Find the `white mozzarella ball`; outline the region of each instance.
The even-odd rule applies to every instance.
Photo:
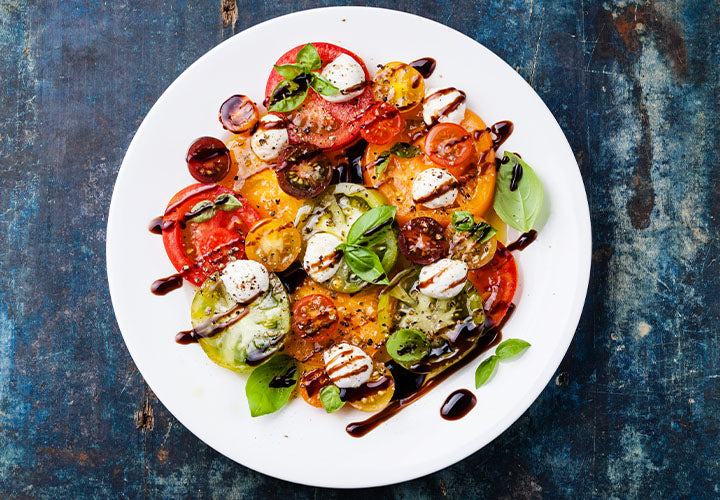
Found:
[[[439,299],[449,299],[460,293],[466,283],[468,271],[467,265],[463,261],[448,259],[447,258],[422,267],[419,274],[419,283],[418,288],[420,292],[429,297]]]
[[[457,187],[458,183],[457,179],[445,169],[437,168],[430,168],[417,175],[412,184],[412,194],[414,201],[432,209],[440,208],[448,206],[454,203],[458,195],[458,191]]]
[[[289,138],[287,129],[283,126],[278,126],[279,122],[283,122],[283,119],[275,115],[268,114],[260,119],[258,127],[251,139],[251,147],[253,151],[261,160],[270,162],[276,160],[279,152],[283,147],[289,143]]]
[[[220,276],[226,290],[234,300],[240,303],[244,303],[249,302],[268,290],[269,286],[269,274],[264,265],[258,262],[250,260],[237,260],[228,263],[224,269]]]
[[[303,260],[303,267],[310,277],[315,281],[319,283],[327,281],[334,276],[338,269],[342,258],[342,252],[336,249],[343,242],[339,238],[329,233],[322,232],[315,234],[308,240],[305,253]]]
[[[423,118],[426,124],[431,125],[438,123],[448,122],[459,124],[465,116],[466,106],[465,102],[466,98],[465,93],[453,87],[441,89],[428,89],[423,103]]]
[[[369,380],[373,372],[373,364],[372,360],[363,350],[356,346],[346,343],[342,343],[333,346],[324,352],[323,356],[325,365],[325,370],[328,376],[335,385],[340,388],[354,388],[358,387]]]
[[[344,102],[348,101],[362,94],[365,87],[365,74],[361,65],[352,57],[346,54],[342,54],[325,66],[321,73],[332,84],[339,89],[339,92],[332,96],[322,95],[325,100],[335,103]]]

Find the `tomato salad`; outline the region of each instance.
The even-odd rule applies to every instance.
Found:
[[[187,149],[186,165],[195,181],[171,198],[162,216],[153,220],[151,230],[162,235],[165,251],[178,273],[153,284],[154,293],[163,294],[187,282],[197,288],[191,307],[192,328],[176,335],[177,343],[198,343],[210,360],[233,371],[250,373],[245,389],[252,417],[278,411],[294,395],[331,414],[346,405],[376,414],[366,422],[348,425],[348,433],[360,436],[493,346],[498,348],[477,367],[476,387],[486,382],[500,360],[518,354],[530,345],[519,339],[501,340],[500,328],[509,315],[519,276],[512,252],[531,244],[543,199],[542,185],[533,170],[517,153],[496,153],[514,127],[507,120],[488,127],[467,105],[466,90],[429,85],[436,62],[429,57],[408,63],[393,61],[378,67],[373,76],[357,53],[329,43],[310,43],[290,49],[270,68],[261,107],[245,94],[232,95],[220,105],[219,120],[229,134],[225,139],[201,137]],[[505,247],[507,224],[522,233],[520,240]],[[441,413],[457,416],[451,403],[464,397],[452,397]]]

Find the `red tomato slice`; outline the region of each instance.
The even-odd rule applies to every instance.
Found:
[[[441,123],[434,126],[427,135],[425,143],[425,151],[429,158],[435,163],[440,166],[448,169],[451,173],[457,177],[462,176],[472,157],[474,150],[474,143],[472,135],[461,126],[453,123]]]
[[[309,142],[326,151],[341,149],[357,138],[360,132],[359,120],[372,102],[371,90],[368,85],[363,93],[356,98],[344,103],[330,103],[310,89],[304,103],[297,109],[287,113],[276,113],[284,116],[289,124],[288,129],[290,142]],[[343,53],[354,58],[363,68],[366,81],[370,82],[369,74],[361,58],[344,48],[324,42],[312,42],[320,56],[324,66]],[[272,69],[266,87],[266,99],[268,99],[282,78],[276,70]],[[295,63],[295,55],[305,45],[301,45],[292,49],[279,58],[275,65]]]
[[[382,145],[389,143],[402,129],[402,119],[397,108],[385,102],[373,104],[364,114],[360,125],[362,137],[371,144]]]
[[[198,203],[204,200],[212,201],[222,194],[234,194],[231,190],[215,184],[195,184],[185,188],[176,194],[170,201],[163,217],[163,242],[168,256],[176,270],[191,283],[199,285],[212,274],[221,269],[230,256],[244,258],[244,236],[250,227],[261,219],[259,215],[249,203],[243,203],[243,206],[233,211],[218,210],[212,218],[204,222],[185,222],[185,215]]]
[[[496,251],[492,260],[482,268],[469,272],[468,278],[481,294],[486,317],[485,326],[489,328],[500,323],[506,314],[512,302],[517,285],[517,266],[514,258],[504,245],[498,242]]]
[[[333,336],[337,331],[339,327],[339,317],[334,302],[327,296],[320,294],[312,294],[304,297],[297,301],[293,307],[292,312],[292,318],[291,322],[293,331],[304,340],[312,342],[321,342]]]

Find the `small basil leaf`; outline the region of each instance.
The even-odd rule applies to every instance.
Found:
[[[336,95],[340,90],[319,73],[310,73],[310,85],[318,94],[329,96]]]
[[[186,219],[188,222],[199,223],[205,222],[213,218],[216,213],[213,202],[209,200],[203,200],[195,205],[187,215],[186,213]]]
[[[376,172],[376,176],[380,176],[385,169],[389,164],[390,157],[391,155],[389,151],[380,153],[376,161],[379,161],[379,163],[376,163],[375,168]]]
[[[295,359],[285,354],[281,354],[273,357],[268,361],[254,370],[248,378],[246,386],[246,395],[252,418],[275,412],[286,404],[297,383],[298,374]],[[278,387],[270,387],[271,382],[277,377],[287,378],[292,384],[287,387],[282,384]]]
[[[485,384],[492,374],[496,366],[499,359],[496,355],[492,355],[484,360],[478,367],[475,373],[475,384],[477,388]]]
[[[409,143],[404,142],[400,142],[393,145],[389,151],[392,154],[398,157],[406,159],[415,157],[423,151],[420,148]]]
[[[299,107],[304,101],[308,92],[308,87],[302,87],[293,81],[289,80],[281,80],[273,91],[269,105],[269,111],[280,112],[289,112]]]
[[[390,336],[386,342],[386,348],[391,357],[397,361],[404,362],[409,362],[420,361],[429,351],[429,342],[425,335],[418,330],[410,329],[403,329],[395,332]]]
[[[322,62],[318,52],[312,44],[308,43],[296,54],[296,63],[302,66],[306,72],[314,71],[320,69]]]
[[[522,232],[530,231],[533,227],[542,208],[544,194],[541,182],[531,167],[515,154],[506,152],[497,175],[495,197],[493,207],[500,218],[514,228]],[[513,172],[517,165],[521,165],[523,174],[517,184],[517,189],[511,190],[511,183],[513,179]]]
[[[344,251],[344,260],[352,272],[365,281],[374,284],[390,284],[379,258],[373,251],[361,246],[344,244],[337,247]]]
[[[217,209],[225,211],[233,211],[243,206],[241,201],[237,199],[234,195],[226,193],[221,195],[216,198],[214,204]]]
[[[338,387],[334,385],[330,385],[322,388],[319,393],[319,397],[327,413],[332,413],[342,408],[345,403],[340,397],[340,391]]]
[[[379,206],[369,210],[359,217],[352,225],[348,233],[346,240],[348,244],[355,245],[363,244],[363,240],[367,240],[374,235],[379,233],[384,234],[392,224],[396,211],[396,207],[392,206]]]
[[[488,241],[497,233],[497,229],[484,222],[481,222],[474,225],[470,230],[470,237],[474,240],[481,244]]]
[[[296,63],[291,63],[278,66],[279,65],[274,65],[275,70],[284,78],[288,80],[292,80],[301,74],[305,73],[305,69],[300,65]]]
[[[467,211],[454,211],[452,215],[452,225],[456,230],[461,231],[468,231],[472,229],[475,225],[473,214]]]
[[[496,349],[495,354],[501,360],[507,359],[520,353],[527,349],[531,344],[521,339],[513,338],[512,339],[508,339],[500,343]]]

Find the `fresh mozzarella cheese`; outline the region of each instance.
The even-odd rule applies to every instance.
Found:
[[[325,66],[321,73],[332,84],[340,90],[334,95],[321,95],[325,100],[335,103],[348,101],[362,94],[365,87],[365,74],[361,65],[352,57],[346,54],[342,54]]]
[[[373,371],[373,363],[371,358],[360,348],[347,343],[342,343],[333,346],[324,352],[323,356],[325,365],[325,370],[328,376],[337,387],[342,388],[354,388],[358,387],[369,380]]]
[[[466,282],[468,270],[467,266],[463,261],[448,259],[446,258],[422,267],[419,274],[419,283],[418,288],[420,292],[429,297],[439,299],[449,299],[457,295],[463,288]]]
[[[465,101],[466,97],[465,93],[453,87],[441,89],[428,89],[423,103],[423,118],[426,124],[431,125],[440,122],[449,122],[458,124],[463,120],[466,109]]]
[[[245,303],[249,302],[268,290],[269,286],[269,274],[264,265],[258,262],[250,260],[237,260],[228,263],[220,276],[226,290],[234,300],[240,303]]]
[[[303,260],[303,266],[305,270],[312,279],[319,283],[327,281],[336,273],[340,264],[342,257],[342,252],[337,250],[337,246],[341,244],[342,240],[332,234],[323,232],[314,234],[308,241],[305,254]]]
[[[283,122],[283,119],[275,115],[270,114],[261,118],[257,129],[251,139],[251,147],[256,156],[265,161],[272,161],[276,159],[280,150],[289,143],[289,138],[287,130],[284,126],[279,126],[277,122]]]
[[[458,192],[457,186],[458,182],[456,178],[445,169],[437,168],[430,168],[417,175],[412,184],[412,194],[414,201],[432,209],[441,208],[453,204],[457,198]]]

